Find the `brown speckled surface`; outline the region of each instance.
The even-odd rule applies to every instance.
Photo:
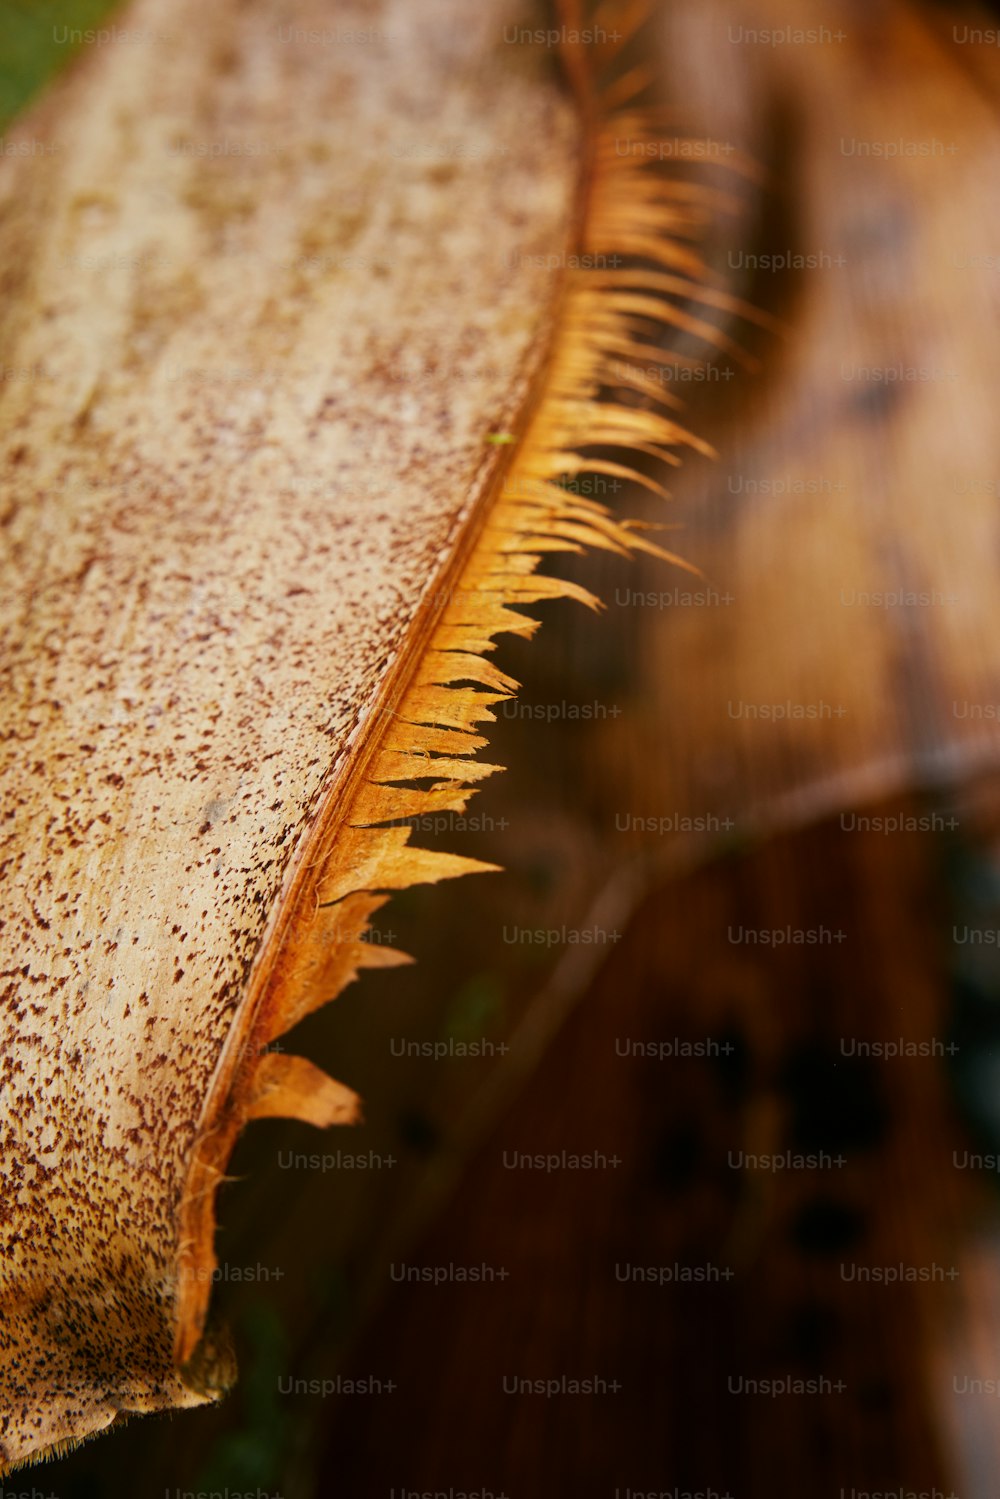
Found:
[[[363,6],[296,5],[294,26],[321,31],[318,41],[288,41],[289,10],[279,4],[143,0],[118,19],[148,37],[97,48],[10,137],[37,144],[0,164],[3,378],[0,388],[0,777],[3,817],[0,893],[3,1195],[0,1204],[0,1467],[54,1442],[100,1429],[120,1410],[156,1409],[203,1398],[175,1375],[171,1355],[179,1203],[202,1103],[303,836],[331,796],[497,452],[483,440],[517,412],[553,291],[552,273],[519,259],[561,251],[569,231],[575,174],[572,116],[547,73],[502,42],[507,0],[375,0]],[[369,31],[366,43],[335,38],[355,26]]]

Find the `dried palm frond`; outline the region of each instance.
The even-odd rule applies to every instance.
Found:
[[[386,892],[491,866],[411,846],[407,817],[463,807],[494,766],[479,761],[480,726],[516,684],[489,659],[497,635],[536,629],[521,606],[564,596],[597,606],[583,586],[537,571],[544,554],[595,548],[673,558],[646,531],[572,491],[566,481],[584,470],[656,483],[643,464],[703,448],[620,362],[659,359],[669,329],[725,342],[698,306],[722,305],[693,241],[716,205],[708,187],[670,182],[657,160],[658,118],[640,110],[618,46],[597,60],[569,45],[576,109],[531,48],[504,44],[516,26],[506,0],[369,3],[360,41],[314,0],[288,25],[278,5],[137,0],[120,20],[133,42],[90,51],[12,137],[39,147],[2,163],[0,257],[11,290],[3,314],[8,366],[25,374],[4,384],[3,780],[8,826],[4,849],[3,1266],[0,1282],[0,1469],[103,1430],[122,1415],[212,1400],[233,1378],[225,1339],[206,1329],[217,1186],[246,1121],[282,1114],[323,1126],[358,1118],[354,1091],[274,1043],[366,967],[405,960],[364,937]],[[642,7],[610,5],[626,43]]]

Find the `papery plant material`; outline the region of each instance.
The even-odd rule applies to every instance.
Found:
[[[535,630],[519,606],[587,591],[535,571],[544,552],[661,550],[651,536],[556,482],[583,470],[630,476],[633,450],[667,459],[691,439],[663,408],[614,397],[613,361],[656,358],[660,329],[713,330],[688,310],[704,268],[690,243],[712,202],[706,187],[668,179],[645,152],[621,157],[615,139],[655,140],[655,119],[623,108],[635,86],[617,84],[604,102],[589,82],[614,60],[573,53],[574,107],[541,54],[504,43],[520,14],[504,0],[371,0],[360,44],[323,4],[280,6],[140,0],[119,19],[138,41],[93,51],[10,136],[41,149],[7,158],[0,173],[5,365],[23,374],[3,384],[3,934],[3,1156],[0,1447],[5,1468],[101,1430],[121,1415],[212,1400],[233,1378],[225,1341],[205,1332],[217,1182],[247,1120],[285,1114],[322,1126],[358,1117],[352,1090],[270,1044],[367,966],[404,960],[363,937],[387,891],[490,866],[412,847],[401,817],[462,807],[487,774],[478,727],[516,684],[486,658],[498,633]]]

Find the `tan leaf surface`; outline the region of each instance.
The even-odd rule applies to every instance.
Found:
[[[570,108],[547,75],[524,76],[501,39],[507,4],[375,3],[334,13],[321,2],[295,7],[295,26],[327,36],[363,25],[371,43],[290,41],[287,6],[141,0],[118,20],[147,39],[94,50],[11,135],[44,147],[0,166],[0,263],[18,295],[5,297],[3,388],[2,751],[3,808],[3,1234],[0,1453],[6,1463],[109,1424],[119,1410],[149,1410],[206,1398],[173,1366],[181,1203],[211,1081],[247,1041],[234,1021],[300,862],[304,836],[336,803],[354,746],[364,740],[405,641],[418,636],[471,507],[505,454],[484,437],[515,418],[552,293],[552,275],[529,260],[565,246],[576,178]],[[295,1107],[298,1062],[268,1058],[274,1088],[247,1103],[246,1113],[297,1112],[324,1122],[337,1111],[318,1087]]]
[[[614,46],[566,56],[578,112],[555,84],[551,48],[513,47],[507,2],[374,0],[363,9],[364,40],[317,2],[295,18],[265,0],[211,9],[141,0],[126,13],[130,43],[94,52],[19,129],[46,149],[9,159],[0,175],[0,261],[17,293],[5,312],[12,377],[4,391],[3,762],[7,828],[3,885],[5,1165],[0,1461],[8,1466],[106,1427],[119,1415],[213,1399],[232,1376],[223,1343],[207,1326],[216,1190],[241,1127],[250,1119],[287,1114],[321,1126],[359,1117],[352,1088],[269,1046],[364,968],[406,961],[364,937],[385,892],[494,866],[410,844],[412,815],[462,808],[494,767],[472,759],[515,682],[485,658],[499,633],[532,634],[523,606],[559,597],[598,607],[586,586],[536,571],[550,551],[672,554],[562,481],[586,470],[661,486],[634,464],[703,445],[616,376],[623,348],[654,359],[673,328],[728,345],[677,302],[721,306],[694,245],[712,196],[696,181],[680,196],[655,163],[660,116],[641,108]],[[640,7],[628,5],[619,35],[624,56]],[[622,132],[641,149],[621,157]]]

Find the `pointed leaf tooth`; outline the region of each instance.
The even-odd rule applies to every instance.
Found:
[[[541,574],[536,574],[528,578],[516,577],[510,578],[505,585],[510,594],[529,602],[558,598],[571,598],[598,612],[604,607],[600,599],[580,585],[574,582]]]
[[[418,688],[408,690],[399,710],[400,718],[420,724],[431,724],[460,729],[469,729],[482,720],[495,721],[496,716],[491,710],[493,704],[505,700],[508,694],[478,692],[472,689],[442,688],[438,687]]]
[[[444,754],[449,756],[471,754],[487,746],[488,741],[484,736],[435,726],[419,725],[397,720],[388,731],[381,748],[415,754],[423,752]]]
[[[526,536],[512,534],[510,540],[502,546],[501,550],[506,555],[535,554],[538,561],[542,553],[570,553],[580,555],[584,554],[584,547],[569,540],[558,538],[551,534],[537,534]]]
[[[404,788],[369,782],[361,790],[351,810],[350,823],[354,827],[372,826],[400,819],[425,816],[447,811],[464,812],[469,798],[475,794],[475,789],[455,783],[446,783],[427,789]]]
[[[478,782],[505,768],[497,764],[439,756],[410,754],[403,751],[383,751],[377,759],[370,778],[381,783],[410,781],[438,777],[464,782]]]
[[[418,685],[443,685],[465,681],[474,681],[505,693],[515,690],[520,684],[489,661],[485,661],[473,654],[456,651],[445,651],[433,648],[425,655],[416,679]]]
[[[497,870],[498,866],[460,856],[408,846],[410,828],[397,826],[388,828],[343,828],[339,841],[337,866],[321,877],[318,890],[319,903],[325,905],[357,890],[388,890],[405,888],[418,883],[435,883],[441,879],[455,877],[468,873]]]
[[[351,1089],[333,1079],[305,1058],[273,1052],[264,1056],[254,1069],[249,1093],[244,1102],[245,1118],[291,1117],[321,1127],[359,1122],[361,1111],[359,1098]]]

